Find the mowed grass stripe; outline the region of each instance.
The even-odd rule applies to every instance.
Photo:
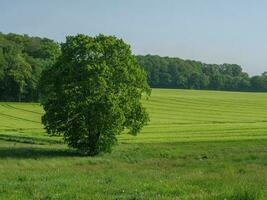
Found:
[[[39,112],[32,109],[33,110],[31,110],[27,108],[21,108],[20,106],[11,104],[2,104],[2,106],[17,110],[22,110],[20,111],[26,112],[24,111],[39,115],[42,114],[43,114],[43,112]]]
[[[170,102],[153,104],[149,102],[149,104],[146,104],[147,108],[152,109],[150,110],[157,109],[158,109],[173,113],[176,111],[181,111],[190,109],[194,109],[195,114],[196,113],[211,114],[220,112],[226,114],[229,112],[233,114],[235,113],[238,114],[249,114],[253,115],[266,114],[265,110],[262,106],[262,108],[258,110],[252,108],[246,107],[245,109],[241,110],[239,106],[235,106],[221,107],[216,109],[212,109],[211,105],[207,106],[195,106],[197,107],[192,106],[175,104],[173,103],[174,105],[171,106],[167,105],[172,103]],[[159,107],[163,105],[164,104],[166,105],[163,107]],[[235,112],[231,109],[234,108],[235,110]]]
[[[256,137],[258,141],[262,141],[262,140],[266,141],[267,140],[267,136],[265,135],[258,136],[252,135],[251,136],[247,135],[246,136],[234,135],[230,136],[225,135],[217,137],[215,136],[209,137],[211,136],[191,137],[192,136],[182,137],[153,137],[141,138],[137,138],[134,140],[130,138],[126,137],[120,137],[120,143],[170,143],[189,142],[217,142],[221,141],[222,142],[232,141],[236,141],[255,140]]]
[[[165,103],[170,101],[174,104],[168,104],[168,106],[172,106],[176,104],[186,105],[190,104],[191,105],[195,105],[199,108],[199,105],[206,106],[216,106],[222,107],[237,105],[244,108],[248,107],[252,107],[254,109],[261,109],[262,107],[266,107],[264,100],[258,100],[259,96],[259,94],[256,98],[253,93],[246,93],[252,96],[250,97],[252,98],[248,99],[247,98],[241,99],[234,94],[236,93],[232,93],[233,97],[235,95],[237,99],[231,99],[233,100],[226,99],[223,101],[220,100],[223,98],[228,98],[225,96],[221,96],[219,99],[218,97],[215,99],[211,97],[207,98],[208,97],[200,97],[196,98],[193,96],[189,96],[185,98],[177,95],[176,97],[171,97],[165,96],[163,100],[155,96],[150,99],[151,102]],[[255,104],[255,100],[256,100],[258,104],[256,106]]]
[[[262,106],[257,109],[252,106],[245,105],[243,106],[239,104],[231,104],[223,106],[224,105],[216,105],[216,106],[211,102],[207,105],[203,105],[199,102],[195,104],[183,103],[185,104],[178,103],[174,101],[157,101],[152,102],[152,100],[149,100],[149,102],[147,105],[148,107],[153,108],[159,108],[159,106],[165,105],[164,108],[169,109],[176,109],[176,110],[180,108],[191,109],[203,111],[213,112],[224,111],[234,111],[230,108],[235,108],[237,112],[244,113],[248,113],[250,112],[255,114],[262,113],[260,112],[265,113],[264,110],[265,110],[265,106]]]
[[[170,122],[179,120],[183,121],[187,120],[188,121],[197,121],[201,122],[205,121],[210,122],[240,122],[240,120],[248,122],[264,122],[263,117],[266,117],[263,115],[262,117],[258,116],[252,116],[254,115],[248,116],[239,116],[241,115],[228,117],[227,116],[221,115],[218,112],[217,115],[212,115],[206,116],[203,120],[203,115],[191,114],[183,115],[183,113],[178,114],[174,115],[168,115],[165,113],[160,113],[160,115],[159,116],[157,112],[156,114],[152,112],[151,113],[151,118],[154,118],[159,121],[162,120],[166,120],[170,121]],[[217,117],[220,116],[220,118]]]

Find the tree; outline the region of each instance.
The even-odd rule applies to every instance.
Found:
[[[101,152],[107,152],[111,151],[111,147],[116,143],[116,135],[121,133],[124,129],[128,130],[130,134],[136,135],[149,120],[148,114],[140,102],[142,95],[149,95],[150,91],[145,72],[138,64],[131,52],[130,47],[121,40],[114,37],[101,35],[94,37],[79,34],[76,36],[68,36],[65,43],[61,45],[62,54],[53,66],[43,71],[40,84],[41,94],[41,102],[44,108],[45,112],[42,120],[49,135],[63,135],[65,140],[69,146],[75,148],[88,155],[95,155]]]
[[[45,38],[34,37],[30,37],[26,35],[20,35],[11,33],[9,34],[4,34],[0,33],[0,101],[38,101],[39,99],[38,84],[41,72],[44,69],[48,66],[51,66],[59,55],[60,51],[59,45],[53,41]]]
[[[162,57],[154,55],[148,55],[144,56],[138,55],[140,56],[136,56],[138,64],[143,67],[147,74],[148,79],[151,87],[174,88],[199,89],[227,90],[234,91],[266,91],[264,83],[265,78],[259,78],[261,80],[256,80],[257,78],[250,78],[248,74],[242,71],[241,66],[234,64],[227,64],[227,63],[219,65],[215,64],[206,64],[201,62],[190,60],[184,60],[177,58],[166,57]],[[251,85],[251,81],[257,85]]]
[[[251,79],[251,89],[254,91],[267,91],[267,76],[264,72],[261,76],[253,76]]]
[[[3,89],[1,90],[4,90],[1,96],[5,96],[6,101],[7,100],[16,101],[21,101],[24,92],[26,87],[26,82],[31,76],[31,67],[25,60],[20,53],[20,49],[18,46],[9,44],[5,46],[3,46],[1,51],[2,56],[1,56],[4,62],[4,67],[2,67],[3,72],[2,73]]]

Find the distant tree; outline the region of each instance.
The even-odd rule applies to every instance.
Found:
[[[10,95],[11,96],[15,97],[14,101],[15,100],[20,102],[21,101],[27,85],[26,84],[27,80],[30,79],[31,75],[31,66],[26,62],[24,58],[19,55],[14,55],[13,57],[9,57],[8,61],[8,69],[6,73],[5,82],[5,86]]]
[[[2,68],[2,82],[3,92],[1,96],[5,95],[5,99],[11,101],[15,100],[17,101],[21,101],[24,92],[26,87],[26,82],[31,76],[31,66],[26,62],[24,58],[20,53],[20,48],[17,46],[8,44],[2,48],[1,52],[4,65],[0,68]]]
[[[59,45],[53,41],[45,38],[34,37],[30,37],[26,35],[20,35],[11,33],[9,34],[4,34],[0,33],[0,101],[38,101],[39,99],[38,83],[42,70],[49,66],[53,64],[60,53]]]
[[[234,64],[224,64],[220,65],[214,64],[207,64],[195,61],[189,60],[184,60],[177,58],[163,57],[151,55],[142,56],[136,56],[138,62],[145,70],[151,87],[177,88],[196,89],[228,90],[233,91],[266,91],[264,80],[265,82],[264,73],[260,77],[250,78],[248,74],[242,71],[241,66]]]
[[[264,72],[262,75],[258,76],[254,76],[252,77],[250,82],[251,86],[251,90],[256,91],[262,92],[263,91],[267,91],[267,76]]]
[[[148,121],[148,115],[140,101],[143,94],[149,95],[150,91],[145,72],[137,63],[135,58],[132,54],[129,46],[122,41],[114,37],[100,35],[96,37],[91,37],[83,35],[68,36],[65,43],[62,44],[62,53],[55,65],[43,72],[40,84],[41,92],[41,101],[45,111],[42,120],[48,133],[52,135],[63,135],[65,140],[69,146],[75,148],[88,155],[95,155],[101,152],[110,151],[112,146],[116,143],[116,135],[121,133],[125,128],[133,135],[137,134],[140,130]]]

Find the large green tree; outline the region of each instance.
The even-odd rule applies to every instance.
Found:
[[[62,53],[55,65],[43,72],[41,79],[41,99],[45,112],[42,120],[48,133],[53,135],[63,135],[65,140],[70,146],[79,150],[89,155],[94,155],[104,151],[110,151],[113,144],[116,144],[116,135],[121,133],[124,129],[128,130],[130,134],[137,134],[140,130],[148,121],[148,115],[140,101],[142,97],[150,94],[150,90],[144,70],[140,67],[131,52],[130,47],[121,40],[111,36],[105,36],[101,35],[94,37],[90,37],[82,34],[75,36],[68,36],[65,43],[61,45]]]

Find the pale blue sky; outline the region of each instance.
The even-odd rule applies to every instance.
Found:
[[[124,39],[126,42],[130,43],[135,54],[156,54],[164,56],[174,56],[186,59],[194,59],[209,63],[236,63],[241,65],[245,70],[251,74],[259,74],[267,70],[267,0],[157,0],[0,0],[0,31],[6,33],[11,32],[20,33],[24,33],[35,36],[45,36],[53,39],[57,41],[64,41],[65,36],[80,33],[91,35],[95,35],[99,33],[114,35]]]

